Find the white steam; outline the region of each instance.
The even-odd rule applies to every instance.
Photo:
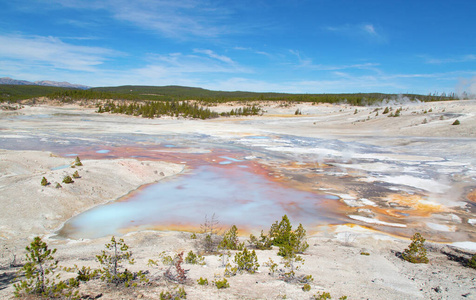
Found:
[[[465,99],[472,98],[476,97],[476,76],[471,77],[473,78],[467,79],[460,79],[460,80],[456,88],[456,92],[459,98],[461,99]]]

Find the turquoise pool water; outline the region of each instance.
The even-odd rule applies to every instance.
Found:
[[[264,175],[252,173],[249,168],[241,168],[239,164],[235,166],[201,166],[188,173],[150,185],[137,191],[127,198],[91,209],[69,220],[59,234],[64,237],[75,238],[94,238],[110,235],[119,235],[131,228],[142,229],[152,229],[156,226],[166,226],[170,224],[180,227],[197,227],[203,222],[206,215],[211,216],[214,212],[224,227],[235,224],[240,228],[259,228],[268,229],[271,224],[287,213],[292,221],[310,225],[322,224],[336,221],[322,204],[323,200],[332,200],[326,196],[293,189],[267,179]]]

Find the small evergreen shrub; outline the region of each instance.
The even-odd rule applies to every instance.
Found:
[[[80,176],[77,170],[73,173],[73,178],[76,178],[74,179],[80,178]]]
[[[83,166],[83,165],[78,155],[75,160],[75,161],[74,165],[77,166]]]
[[[270,257],[269,260],[269,261],[264,263],[264,267],[265,266],[269,268],[269,275],[275,275],[273,274],[277,271],[278,265],[278,264],[274,262]]]
[[[460,121],[458,119],[456,120],[451,124],[454,125],[460,125]]]
[[[237,265],[237,270],[243,272],[241,271],[245,271],[252,274],[256,272],[258,270],[259,266],[257,256],[254,250],[253,251],[249,251],[245,247],[244,250],[235,254],[234,260]]]
[[[429,261],[426,255],[427,252],[424,246],[425,239],[421,236],[421,234],[417,232],[412,238],[412,241],[408,248],[404,250],[405,251],[401,254],[403,259],[412,263],[428,263]]]
[[[190,251],[187,255],[185,259],[185,262],[189,264],[194,264],[205,265],[204,257],[200,255],[193,253],[193,251]]]
[[[122,262],[126,262],[130,264],[134,264],[134,260],[128,246],[123,239],[116,240],[112,235],[111,242],[105,245],[107,251],[103,250],[101,255],[96,256],[97,261],[101,264],[101,269],[98,270],[101,280],[117,286],[123,283],[125,287],[133,286],[137,286],[136,279],[138,279],[142,282],[146,282],[148,281],[145,276],[141,271],[137,273],[133,273],[126,269],[122,270]]]
[[[197,239],[196,233],[192,233],[192,234],[190,238],[195,240],[196,239]]]
[[[61,185],[60,183],[57,183],[55,187],[56,188],[58,189],[63,187]]]
[[[44,176],[41,181],[41,185],[44,186],[46,186],[50,184],[46,178]]]
[[[240,244],[239,245],[238,236],[238,230],[237,228],[234,224],[230,229],[229,231],[225,232],[225,233],[222,240],[218,245],[218,249],[235,250],[240,250],[242,249],[244,245]]]
[[[314,300],[322,300],[331,299],[331,297],[330,293],[326,292],[319,293],[318,291],[318,293],[314,295],[311,299]]]
[[[303,291],[307,291],[306,292],[311,290],[311,286],[308,284],[304,284],[302,288]]]
[[[36,295],[40,297],[51,298],[58,298],[79,299],[78,291],[73,291],[74,288],[78,287],[79,282],[73,278],[66,281],[57,281],[60,275],[55,273],[59,263],[52,257],[56,253],[56,249],[50,250],[46,243],[42,241],[40,237],[36,236],[30,245],[26,247],[26,262],[18,274],[19,279],[22,274],[25,279],[13,284],[15,289],[14,294],[17,298],[29,295]]]
[[[162,264],[168,266],[173,264],[174,260],[174,258],[166,253],[166,251],[162,251],[159,255],[160,261],[161,259]]]
[[[186,299],[186,293],[184,287],[180,287],[176,286],[174,290],[170,291],[162,291],[160,294],[160,299],[163,300],[173,300]]]
[[[95,269],[93,270],[89,267],[87,267],[83,266],[80,270],[75,264],[75,268],[77,269],[77,274],[78,274],[76,278],[79,281],[87,282],[97,277],[98,272],[99,271]]]
[[[476,254],[474,254],[470,260],[468,262],[468,266],[474,269],[476,269]]]
[[[74,182],[70,176],[65,176],[63,179],[63,183],[69,184]]]
[[[389,109],[390,108],[386,107],[383,112],[383,114],[385,114],[389,113]]]
[[[200,285],[208,285],[208,279],[206,278],[199,277],[201,278],[197,280],[197,283]]]
[[[219,280],[213,281],[213,283],[217,288],[218,289],[222,289],[229,288],[230,286],[226,278],[221,279],[223,280]]]
[[[257,249],[262,250],[270,250],[272,246],[273,243],[269,236],[264,234],[263,230],[262,229],[261,234],[259,239],[255,236],[252,234],[250,234],[250,240],[248,241],[250,244],[252,246]]]
[[[303,253],[309,246],[305,240],[306,232],[301,223],[296,231],[292,231],[292,226],[287,216],[288,215],[284,215],[280,223],[276,222],[272,225],[270,230],[269,235],[272,240],[272,244],[279,247],[278,255],[282,256],[291,255],[295,253]]]

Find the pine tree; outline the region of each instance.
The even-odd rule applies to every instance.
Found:
[[[218,249],[237,250],[239,250],[240,247],[237,234],[238,232],[237,228],[234,224],[230,229],[230,230],[225,233],[223,237],[223,239],[218,246]]]
[[[131,285],[136,286],[137,284],[131,282],[138,277],[142,281],[147,281],[147,280],[141,271],[137,273],[133,273],[127,270],[121,270],[123,260],[130,264],[134,264],[134,260],[132,257],[132,252],[128,251],[129,247],[124,241],[123,239],[116,240],[114,236],[112,236],[111,243],[104,245],[108,251],[103,250],[101,255],[97,255],[96,258],[102,267],[99,271],[102,280],[116,285],[116,286],[122,283],[127,287]]]
[[[26,263],[20,271],[24,273],[25,279],[19,282],[14,284],[15,291],[14,294],[16,297],[20,297],[25,294],[34,294],[46,297],[63,297],[77,298],[77,293],[72,293],[72,288],[77,286],[78,282],[74,280],[55,282],[59,278],[59,274],[55,275],[55,271],[58,266],[58,262],[54,259],[53,255],[56,253],[56,249],[50,250],[46,243],[42,241],[40,237],[36,236],[30,246],[26,246]]]
[[[412,236],[412,241],[408,248],[403,251],[402,255],[403,259],[408,261],[412,263],[428,263],[429,261],[426,255],[427,252],[424,246],[425,239],[422,237],[420,233],[415,233],[413,237]]]
[[[83,165],[78,155],[75,160],[75,163],[73,163],[77,166],[83,166]]]

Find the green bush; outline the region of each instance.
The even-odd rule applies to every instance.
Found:
[[[230,286],[226,278],[221,279],[223,280],[219,280],[213,281],[214,285],[218,288],[216,289],[224,289],[230,287]]]
[[[264,263],[264,267],[265,266],[269,268],[269,275],[275,275],[273,274],[277,271],[278,265],[278,264],[274,262],[270,257],[269,260],[269,261]]]
[[[197,283],[200,285],[208,285],[208,279],[206,278],[199,277],[201,278],[197,280]]]
[[[235,255],[234,260],[237,265],[237,270],[240,271],[245,271],[252,274],[256,272],[258,270],[259,266],[257,256],[254,250],[253,251],[249,251],[245,247],[242,252],[237,252]]]
[[[44,176],[41,181],[41,185],[44,186],[46,186],[50,184]]]
[[[242,249],[244,245],[243,244],[239,244],[238,237],[238,232],[237,228],[234,224],[230,229],[230,230],[225,233],[222,240],[219,244],[217,249],[236,250],[240,250]]]
[[[78,155],[75,160],[75,161],[74,165],[77,166],[83,166],[83,165]]]
[[[292,226],[287,216],[288,215],[284,215],[280,223],[276,222],[272,225],[270,230],[269,235],[272,240],[272,244],[279,247],[278,255],[283,256],[292,255],[296,253],[303,253],[309,246],[305,240],[306,236],[306,232],[301,223],[296,231],[292,231]]]
[[[318,293],[314,295],[311,299],[314,300],[322,300],[331,299],[331,297],[330,293],[326,292],[321,292],[323,293]]]
[[[427,252],[424,246],[425,239],[422,237],[420,233],[415,233],[413,237],[412,236],[412,241],[408,248],[404,250],[405,251],[401,254],[403,259],[412,263],[428,263],[429,261],[426,255]]]
[[[30,294],[50,298],[58,298],[62,297],[72,299],[79,299],[78,291],[73,292],[73,288],[78,287],[79,282],[74,279],[56,282],[59,278],[59,274],[55,274],[59,262],[55,260],[53,256],[56,252],[56,249],[50,250],[46,243],[42,241],[40,237],[36,236],[31,244],[26,247],[26,261],[19,273],[19,277],[23,274],[25,278],[13,285],[15,289],[14,294],[17,298]]]
[[[453,125],[460,125],[460,121],[459,120],[455,120],[452,124]]]
[[[86,282],[91,280],[97,277],[98,272],[99,271],[95,269],[93,270],[89,267],[87,267],[83,266],[80,270],[75,264],[75,268],[77,269],[77,274],[78,274],[76,278],[78,281],[82,281]]]
[[[80,178],[80,176],[77,170],[73,173],[73,178],[76,178],[74,179]]]
[[[264,234],[263,230],[262,229],[261,234],[259,240],[258,238],[251,234],[250,235],[250,239],[248,242],[254,247],[260,250],[268,250],[272,248],[273,243],[269,236]]]
[[[111,243],[106,244],[105,246],[108,251],[103,250],[101,255],[97,255],[96,257],[101,266],[99,270],[101,280],[105,281],[112,284],[118,285],[122,284],[126,287],[133,286],[137,286],[136,279],[144,282],[148,281],[145,276],[141,271],[137,273],[133,273],[126,269],[122,270],[122,262],[124,261],[134,265],[134,260],[132,257],[132,252],[127,250],[130,249],[123,239],[116,240],[114,236],[111,237]]]
[[[63,183],[69,184],[74,182],[70,176],[65,176],[63,179]]]
[[[304,284],[302,288],[303,291],[307,291],[306,292],[311,290],[311,286],[308,284]]]
[[[468,266],[474,269],[476,269],[476,254],[474,254],[470,260],[468,262]]]
[[[170,291],[162,291],[160,294],[160,299],[163,300],[173,300],[186,299],[186,293],[184,287],[180,287],[176,286],[174,290]]]
[[[174,258],[166,253],[166,251],[162,251],[159,255],[159,257],[162,263],[163,264],[167,266],[170,265],[172,265],[174,261]]]
[[[193,253],[193,251],[190,251],[187,255],[185,259],[185,262],[189,264],[194,264],[205,265],[204,257],[200,255]]]

